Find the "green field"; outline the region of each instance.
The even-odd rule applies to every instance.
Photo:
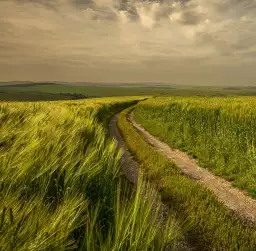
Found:
[[[158,136],[162,140],[169,144],[171,147],[178,148],[189,153],[189,154],[198,159],[201,164],[209,169],[217,175],[219,175],[233,182],[234,185],[247,190],[252,196],[256,197],[256,168],[255,149],[256,145],[255,141],[256,135],[256,99],[252,97],[220,98],[204,98],[192,97],[184,98],[173,97],[169,98],[158,98],[144,102],[135,108],[135,119],[154,135]]]
[[[226,208],[223,204],[219,202],[215,195],[202,185],[187,177],[181,174],[180,170],[171,162],[152,146],[145,142],[143,136],[141,136],[128,120],[128,115],[134,107],[137,120],[140,114],[144,114],[148,106],[152,108],[151,113],[154,114],[154,109],[158,109],[156,104],[160,105],[164,103],[159,99],[149,99],[146,101],[140,102],[137,106],[124,110],[118,120],[118,125],[121,132],[129,149],[140,164],[140,167],[144,172],[145,177],[153,183],[157,185],[159,191],[162,196],[162,199],[177,216],[181,224],[185,222],[190,222],[193,226],[189,233],[190,241],[196,245],[196,250],[228,251],[241,250],[252,251],[256,250],[256,230],[255,225],[251,225],[238,218]],[[143,120],[143,126],[148,124],[152,125],[148,129],[150,130],[153,126],[161,131],[161,123],[156,124],[156,118],[149,120]]]
[[[256,95],[256,89],[252,87],[213,87],[201,86],[197,87],[160,84],[119,84],[121,85],[113,84],[77,84],[67,83],[63,84],[55,83],[39,83],[27,82],[18,83],[8,82],[6,83],[0,83],[0,100],[11,101],[19,101],[56,100],[79,99],[89,97],[127,96],[136,96],[140,95],[143,96],[147,95],[156,96],[164,96],[168,95],[177,96],[235,96],[233,95],[251,96]]]
[[[6,251],[21,250],[108,250],[163,250],[167,243],[175,241],[179,236],[172,223],[168,224],[163,232],[159,236],[160,226],[156,221],[156,217],[150,214],[153,198],[149,188],[142,198],[140,188],[144,182],[141,178],[137,189],[135,192],[121,174],[120,155],[115,143],[107,138],[106,124],[112,114],[132,104],[140,98],[136,97],[125,97],[123,98],[110,98],[75,101],[40,102],[33,103],[5,102],[0,102],[0,240],[0,250]],[[158,214],[156,209],[153,214]]]
[[[174,148],[180,149],[198,160],[202,166],[232,182],[236,186],[247,191],[250,196],[256,197],[256,143],[256,98],[252,96],[248,97],[211,97],[235,95],[245,90],[229,89],[225,90],[192,88],[190,89],[167,86],[156,87],[143,85],[105,86],[76,86],[45,83],[46,84],[24,83],[18,85],[9,83],[0,87],[0,92],[6,101],[0,101],[0,251],[37,251],[78,250],[129,251],[164,250],[169,243],[175,251],[176,244],[185,233],[190,242],[201,251],[256,251],[256,227],[240,218],[224,206],[213,193],[204,186],[182,174],[176,165],[147,143],[129,121],[128,114],[134,109],[135,120],[151,133]],[[122,152],[118,150],[116,143],[108,137],[108,125],[112,116],[120,112],[117,123],[126,145],[143,174],[136,189],[127,180],[122,170]],[[164,229],[157,218],[160,197],[154,209],[154,188],[158,191],[162,200],[166,206],[166,224]],[[124,97],[96,97],[118,95]],[[40,102],[28,102],[31,100],[40,100]],[[247,89],[249,94],[255,91]]]

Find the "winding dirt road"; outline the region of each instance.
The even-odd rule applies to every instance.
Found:
[[[256,223],[256,201],[244,192],[234,187],[233,188],[231,183],[213,174],[207,170],[203,168],[201,168],[195,160],[190,158],[187,154],[176,149],[173,149],[169,146],[161,141],[157,138],[153,136],[148,132],[140,125],[136,123],[134,119],[133,112],[131,112],[129,116],[129,120],[139,133],[143,136],[145,141],[147,142],[163,155],[175,163],[185,175],[201,183],[215,194],[220,201],[226,206],[234,212],[243,219],[247,220],[253,224]]]
[[[122,160],[122,165],[123,171],[126,177],[130,182],[136,186],[138,179],[139,172],[138,169],[138,163],[133,158],[126,146],[121,135],[117,125],[118,114],[116,114],[111,120],[109,124],[109,136],[112,138],[116,140],[119,149],[122,149],[123,153]],[[177,251],[192,251],[201,250],[203,249],[199,249],[193,244],[188,241],[189,237],[190,236],[186,235],[179,240],[175,249]],[[167,218],[166,214],[167,212],[167,207],[162,202],[161,204],[158,217],[162,222],[160,223],[164,226],[166,222]],[[156,198],[154,201],[153,206],[153,210],[158,207],[159,200]],[[166,248],[166,251],[171,250],[173,250],[171,246],[170,246]],[[154,192],[157,194],[157,191]]]

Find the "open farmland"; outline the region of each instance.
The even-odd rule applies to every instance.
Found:
[[[189,233],[196,250],[245,250],[252,251],[256,249],[256,238],[255,217],[252,218],[254,223],[246,221],[242,211],[234,212],[234,205],[223,202],[218,193],[213,192],[209,188],[208,184],[199,183],[200,177],[195,180],[188,175],[184,175],[180,168],[178,168],[179,164],[166,157],[162,148],[154,144],[152,140],[148,141],[139,129],[135,125],[131,114],[134,109],[134,119],[150,132],[155,135],[160,139],[167,142],[168,136],[171,132],[165,129],[166,125],[165,121],[171,120],[172,114],[167,112],[173,107],[168,105],[172,102],[183,102],[185,108],[189,106],[189,100],[199,103],[203,101],[206,107],[208,103],[211,107],[219,100],[223,105],[223,101],[228,106],[232,100],[233,107],[238,103],[244,100],[249,104],[255,102],[253,98],[246,99],[242,98],[225,100],[221,99],[181,98],[164,98],[159,98],[150,99],[140,102],[136,106],[127,109],[120,114],[118,121],[118,125],[127,146],[137,160],[147,179],[156,184],[164,202],[172,210],[176,213],[181,222],[185,219],[193,223],[193,227]],[[184,117],[188,113],[180,109],[175,118],[184,119],[177,126],[179,129],[186,125]],[[225,191],[221,183],[216,183],[217,190],[222,191],[226,202],[231,202],[233,198],[228,198],[229,191]],[[251,199],[252,203],[251,209],[255,216],[255,200],[247,196],[245,203]],[[243,200],[239,196],[239,189],[235,198]],[[175,140],[178,141],[182,134],[180,133]],[[251,180],[252,187],[255,187],[255,183]],[[194,123],[198,120],[200,128],[200,119],[195,119]],[[212,179],[208,176],[208,183]],[[208,121],[204,119],[205,123]],[[250,117],[249,113],[246,114]]]
[[[256,251],[256,234],[255,221],[249,220],[241,214],[237,214],[230,204],[223,203],[218,193],[213,192],[207,185],[208,180],[203,184],[183,173],[180,164],[162,154],[164,151],[146,138],[145,133],[154,135],[174,148],[180,149],[199,161],[204,168],[229,180],[236,186],[248,191],[245,195],[255,196],[254,139],[256,125],[254,121],[256,100],[252,97],[220,98],[185,97],[132,97],[98,98],[74,101],[28,102],[0,102],[0,250],[6,251],[18,250],[78,250],[133,251],[137,250],[220,251]],[[223,191],[222,183],[218,183],[217,190]],[[147,131],[139,127],[136,122],[142,125]],[[250,208],[249,212],[254,212],[256,208]],[[109,138],[115,138],[116,142]]]
[[[140,180],[137,191],[133,191],[121,174],[120,163],[121,154],[117,149],[115,142],[108,139],[104,127],[112,114],[134,103],[139,97],[125,97],[74,101],[23,103],[0,103],[0,216],[0,250],[6,251],[23,250],[163,250],[167,243],[174,241],[178,236],[172,224],[167,225],[164,234],[158,235],[160,227],[156,222],[157,209],[150,215],[153,198],[150,189],[142,196],[139,188],[144,181]]]
[[[242,251],[256,251],[256,0],[35,0],[0,0],[0,251]]]
[[[135,118],[137,122],[141,124],[149,131],[174,148],[178,148],[188,153],[195,158],[204,166],[216,174],[221,176],[233,182],[234,185],[246,190],[254,197],[256,197],[256,166],[255,157],[256,152],[255,148],[256,130],[256,99],[252,97],[222,98],[200,98],[196,97],[182,98],[173,98],[158,98],[147,101],[136,107],[135,112]]]
[[[169,84],[151,84],[147,83],[141,84],[108,84],[86,83],[82,84],[74,83],[51,83],[15,82],[0,83],[0,100],[5,101],[45,101],[78,99],[100,97],[127,96],[143,96],[147,95],[154,96],[209,96],[255,96],[256,92],[255,88],[245,87],[238,87],[234,88],[230,87],[215,87],[203,86],[197,87],[173,85]]]

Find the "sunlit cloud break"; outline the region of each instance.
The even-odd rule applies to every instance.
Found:
[[[163,1],[113,0],[54,0],[50,1],[38,0],[0,0],[0,72],[1,80],[49,80],[119,82],[138,82],[142,81],[190,84],[239,84],[250,85],[256,83],[256,77],[254,73],[256,64],[256,0],[230,1],[214,0],[210,1],[204,0]]]

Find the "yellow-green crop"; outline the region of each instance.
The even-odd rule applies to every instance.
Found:
[[[150,201],[145,202],[139,193],[134,194],[125,180],[120,175],[120,153],[117,149],[115,143],[107,138],[106,131],[103,125],[113,113],[134,103],[137,97],[113,98],[72,101],[24,103],[0,103],[0,250],[7,251],[34,250],[93,250],[162,250],[168,241],[173,240],[173,236],[163,237],[157,235],[159,227],[154,224],[148,215],[151,205]],[[131,217],[134,208],[140,208]],[[173,233],[173,229],[168,229],[169,233]],[[162,238],[156,243],[156,238]]]
[[[147,143],[128,120],[127,116],[133,108],[128,108],[122,112],[118,121],[118,125],[126,142],[127,146],[139,163],[142,170],[150,182],[156,185],[162,195],[162,198],[169,206],[179,219],[181,223],[189,222],[192,226],[191,233],[192,241],[198,245],[198,250],[230,251],[241,250],[251,251],[256,250],[256,228],[244,222],[227,209],[223,204],[219,202],[215,195],[202,185],[181,174],[178,168],[168,159]],[[160,131],[165,125],[164,119],[169,119],[169,117],[153,117],[156,108],[165,109],[159,105],[165,103],[159,98],[141,102],[134,107],[135,109],[136,120],[143,124],[149,131],[155,132],[158,130],[160,136],[165,131]]]
[[[256,115],[256,97],[216,98],[184,97],[183,98],[173,97],[168,98],[160,98],[152,99],[142,103],[136,107],[135,114],[136,121],[140,123],[153,134],[160,138],[171,146],[176,147],[187,152],[198,159],[201,164],[215,173],[233,182],[234,185],[247,190],[252,196],[256,196]]]

